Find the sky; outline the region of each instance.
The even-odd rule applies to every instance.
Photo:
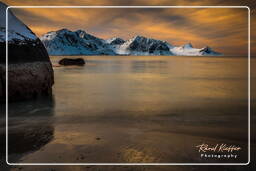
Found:
[[[135,36],[139,35],[147,37],[166,41],[173,45],[179,46],[190,42],[195,48],[201,48],[207,45],[217,51],[229,56],[247,56],[248,46],[248,8],[236,9],[225,8],[219,9],[176,9],[172,8],[166,9],[91,9],[29,9],[25,9],[13,9],[14,14],[30,27],[33,32],[39,36],[50,31],[55,31],[64,28],[74,31],[79,29],[84,30],[88,33],[104,39],[115,37],[119,37],[126,40]],[[178,0],[170,2],[170,1],[153,0],[149,1],[138,0],[124,1],[108,1],[104,0],[86,1],[57,0],[53,1],[47,0],[42,1],[32,0],[17,1],[5,0],[3,2],[9,5],[247,5],[255,11],[253,4],[247,3],[241,4],[237,3],[233,4],[226,2],[226,4],[217,0],[204,0],[198,1]],[[252,42],[252,50],[256,52],[254,39]],[[255,21],[254,14],[251,22]],[[237,2],[232,0],[232,3]]]

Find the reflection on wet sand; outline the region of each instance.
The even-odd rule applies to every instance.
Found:
[[[8,139],[8,162],[12,163],[14,162],[18,162],[21,157],[26,154],[38,150],[53,139],[54,133],[54,128],[51,117],[54,115],[53,110],[54,104],[54,100],[51,96],[50,98],[44,98],[32,101],[18,102],[14,103],[10,103],[8,107]],[[1,145],[1,154],[5,154],[5,141]],[[1,123],[5,122],[5,115],[1,115]],[[1,131],[1,139],[5,139],[5,132]],[[1,130],[5,130],[2,126]],[[1,111],[2,114],[5,113]],[[2,125],[5,126],[5,124]]]

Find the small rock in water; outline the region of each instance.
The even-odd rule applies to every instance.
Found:
[[[85,63],[84,59],[80,58],[72,59],[68,58],[64,58],[60,60],[59,63],[61,65],[84,65]]]

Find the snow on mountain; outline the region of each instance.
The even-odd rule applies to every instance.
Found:
[[[114,37],[115,38],[112,38],[105,40],[105,42],[111,45],[120,45],[124,43],[125,41],[123,39]]]
[[[106,44],[104,40],[96,37],[87,33],[84,31],[80,30],[74,31],[74,32],[67,29],[61,29],[61,30],[49,32],[45,34],[40,38],[47,50],[50,55],[115,55],[115,52],[111,49],[110,45]]]
[[[192,44],[190,43],[188,43],[182,46],[184,49],[189,49],[193,48]]]
[[[154,39],[148,38],[141,36],[136,36],[133,38],[128,40],[118,47],[116,49],[117,54],[130,55],[172,55],[172,53],[169,48],[168,45],[168,43],[163,41]]]
[[[45,34],[40,38],[45,46],[47,50],[50,55],[165,55],[169,56],[173,55],[180,56],[185,56],[222,55],[219,53],[215,52],[208,47],[202,48],[203,49],[194,48],[191,43],[186,44],[182,46],[174,46],[165,41],[148,38],[141,36],[136,36],[126,41],[120,38],[116,37],[105,40],[101,39],[89,34],[82,30],[72,31],[65,29],[61,29],[61,30],[49,32]]]
[[[207,46],[201,49],[199,50],[201,51],[199,51],[201,55],[217,56],[222,55],[221,53],[213,51],[210,47]]]
[[[22,22],[15,16],[13,14],[9,9],[8,11],[9,15],[8,16],[8,40],[11,41],[20,41],[29,40],[33,40],[37,39],[37,38],[31,30]],[[7,6],[4,3],[0,2],[0,42],[5,42],[6,38],[5,39],[6,27],[6,10]]]
[[[197,48],[193,48],[193,47],[191,43],[187,43],[189,44],[186,44],[182,46],[178,47],[174,47],[169,50],[175,55],[178,56],[217,56],[222,54],[219,53],[214,51],[210,48],[206,46],[207,47],[199,49]]]

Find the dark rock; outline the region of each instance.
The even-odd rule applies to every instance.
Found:
[[[200,50],[200,52],[211,53],[211,49],[207,46],[203,48]]]
[[[64,58],[60,60],[59,63],[61,65],[84,65],[85,63],[84,59],[80,58],[72,59],[68,58]]]
[[[9,25],[8,35],[10,36],[8,43],[8,102],[35,98],[41,96],[50,96],[52,93],[52,86],[54,82],[54,78],[52,66],[47,52],[45,48],[40,39],[36,37],[34,33],[23,23],[10,12],[9,15],[12,21]],[[5,102],[6,98],[6,62],[6,43],[5,39],[1,39],[0,44],[0,102]],[[1,17],[0,27],[0,31],[1,35],[5,35],[5,27],[4,22]],[[6,4],[0,3],[0,13],[5,13]],[[30,37],[26,34],[19,32],[20,30],[29,33]],[[17,30],[16,25],[24,28]],[[31,35],[33,36],[31,39]]]
[[[20,40],[10,41],[8,44],[8,63],[10,64],[14,64],[30,62],[34,62],[38,61],[43,62],[50,62],[48,54],[44,46],[40,40],[41,39],[35,39],[37,40],[33,40],[19,41]],[[1,64],[5,63],[6,59],[6,50],[5,43],[7,42],[0,42],[0,64]]]
[[[114,45],[120,45],[124,43],[125,41],[123,39],[119,38],[115,38],[109,42],[111,43],[109,44]]]
[[[213,51],[210,47],[207,46],[203,48],[199,51],[202,55],[217,55],[217,56],[221,55],[221,53]]]

